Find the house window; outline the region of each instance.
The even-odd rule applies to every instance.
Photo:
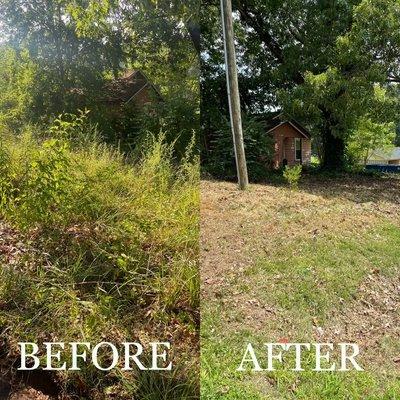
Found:
[[[302,159],[302,143],[301,138],[295,138],[295,160],[297,161],[301,161]]]

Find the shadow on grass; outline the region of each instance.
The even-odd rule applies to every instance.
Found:
[[[370,202],[377,203],[383,201],[398,205],[400,202],[400,174],[380,174],[372,172],[344,172],[340,173],[334,172],[325,172],[318,170],[306,170],[303,174],[299,184],[299,190],[311,194],[321,196],[328,199],[339,198],[348,200],[360,204]],[[262,179],[251,182],[254,184],[267,185],[276,187],[289,188],[280,171],[271,171]],[[207,181],[224,182],[230,182],[235,183],[236,179],[218,179],[204,173],[202,179]]]
[[[315,174],[306,174],[300,184],[300,190],[312,194],[321,196],[325,198],[337,198],[346,199],[353,202],[361,204],[370,202],[377,203],[382,201],[398,205],[400,202],[400,175],[376,175],[343,173],[343,174]]]

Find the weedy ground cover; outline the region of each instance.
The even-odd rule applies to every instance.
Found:
[[[197,367],[199,307],[198,254],[198,220],[199,216],[198,161],[189,148],[186,158],[177,163],[170,147],[160,138],[149,137],[138,152],[129,159],[113,148],[101,143],[81,116],[82,120],[75,119],[69,123],[58,119],[51,129],[38,133],[37,128],[28,128],[19,137],[2,131],[0,143],[0,211],[2,232],[8,232],[1,246],[0,295],[0,326],[4,342],[3,363],[11,370],[11,380],[16,366],[11,364],[18,358],[17,341],[80,341],[96,343],[103,341],[118,343],[125,341],[171,341],[174,372],[124,373],[118,367],[110,372],[102,372],[87,364],[81,372],[61,372],[52,376],[61,394],[93,399],[111,398],[130,399],[134,396],[141,399],[194,398],[198,390]]]

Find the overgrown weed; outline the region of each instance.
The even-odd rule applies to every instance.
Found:
[[[12,268],[1,268],[0,296],[5,305],[0,312],[1,325],[5,328],[8,344],[14,352],[18,341],[86,341],[95,343],[106,339],[111,342],[159,339],[177,341],[172,357],[185,367],[156,381],[139,374],[115,377],[108,383],[112,374],[99,374],[87,367],[79,377],[73,374],[59,376],[65,388],[84,383],[92,398],[107,398],[107,393],[119,393],[120,398],[131,398],[139,390],[144,393],[143,385],[148,385],[148,399],[154,398],[166,388],[173,398],[194,398],[198,390],[195,365],[198,318],[199,292],[198,261],[199,176],[198,161],[191,148],[180,163],[173,158],[172,145],[166,144],[162,134],[157,138],[149,136],[139,158],[130,163],[123,154],[98,140],[98,135],[84,135],[85,115],[77,119],[59,120],[46,132],[35,133],[31,127],[19,137],[2,134],[0,152],[1,187],[0,208],[1,219],[19,229],[22,239],[36,250],[25,260]],[[77,143],[74,130],[86,139]]]

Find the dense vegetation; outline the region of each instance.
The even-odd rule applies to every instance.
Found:
[[[19,380],[14,362],[18,357],[17,341],[85,341],[95,343],[104,340],[112,342],[164,340],[172,342],[174,370],[170,373],[124,373],[119,368],[109,373],[99,371],[89,364],[79,373],[58,373],[48,377],[60,396],[78,396],[89,399],[117,398],[128,399],[196,398],[198,390],[197,368],[199,315],[198,246],[198,156],[196,150],[199,111],[198,64],[198,35],[196,2],[171,2],[103,1],[31,0],[25,2],[0,0],[0,230],[2,241],[0,260],[0,327],[4,343],[1,364],[9,372],[9,381]],[[162,100],[141,108],[121,109],[119,120],[111,119],[101,101],[105,86],[131,69],[142,69],[161,92]]]
[[[112,143],[118,142],[130,150],[142,132],[148,127],[158,131],[160,127],[168,128],[174,126],[173,140],[178,141],[177,147],[182,154],[198,124],[199,89],[198,84],[198,58],[196,48],[196,28],[197,2],[187,2],[183,5],[170,1],[143,4],[135,1],[122,2],[110,0],[93,1],[89,0],[76,1],[62,0],[33,0],[25,2],[2,0],[0,4],[1,23],[0,60],[1,65],[0,86],[0,123],[15,125],[26,123],[47,123],[62,112],[74,112],[85,107],[93,111],[90,116],[100,127],[105,139]],[[125,113],[124,121],[115,121],[107,116],[108,108],[102,102],[105,84],[133,69],[139,69],[146,73],[151,81],[160,89],[163,99],[160,104],[154,104],[150,109],[132,110],[129,115]]]
[[[296,119],[307,127],[313,135],[314,151],[319,156],[322,166],[329,170],[339,170],[350,164],[354,159],[358,162],[362,161],[365,147],[373,148],[376,144],[393,144],[394,127],[399,124],[399,65],[400,43],[399,36],[400,4],[397,0],[311,1],[242,1],[232,1],[236,18],[236,35],[238,46],[239,82],[244,113],[257,116],[268,121],[270,111],[281,111],[285,117]],[[218,2],[212,0],[203,2],[202,15],[202,26],[204,49],[202,60],[202,114],[204,131],[203,158],[205,166],[215,163],[212,143],[228,116],[219,9]],[[359,146],[353,143],[361,136],[364,142]],[[364,136],[364,132],[372,130],[376,134]]]
[[[101,143],[93,142],[77,147],[67,140],[57,137],[53,129],[50,139],[39,139],[28,132],[17,138],[3,134],[1,144],[1,217],[20,232],[24,254],[14,259],[12,264],[2,263],[0,292],[3,307],[0,316],[9,350],[15,354],[17,341],[34,341],[58,338],[63,341],[84,341],[95,343],[103,340],[114,342],[163,338],[181,341],[175,348],[176,376],[166,376],[163,384],[150,383],[140,374],[101,374],[91,366],[74,375],[58,377],[59,385],[75,390],[80,386],[80,393],[88,398],[97,398],[111,390],[121,398],[130,398],[139,391],[147,398],[163,398],[164,385],[179,398],[194,396],[196,389],[196,375],[181,371],[185,364],[192,364],[196,358],[196,350],[190,351],[185,347],[195,345],[198,300],[197,264],[198,230],[198,169],[195,161],[184,161],[179,167],[172,164],[170,147],[160,141],[148,140],[145,153],[132,164],[126,163],[121,154]]]

